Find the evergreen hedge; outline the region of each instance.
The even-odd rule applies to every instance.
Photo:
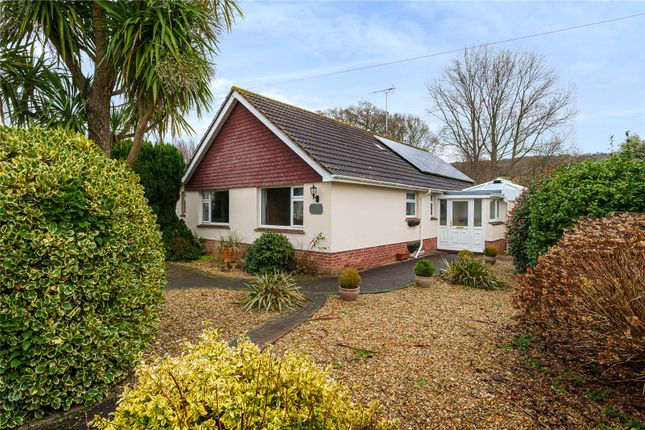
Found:
[[[138,355],[156,332],[164,275],[164,260],[160,233],[137,176],[123,162],[106,158],[97,145],[83,136],[59,129],[10,129],[0,126],[0,428],[14,427],[52,411],[64,410],[78,404],[91,404],[101,400],[111,387],[129,371]]]

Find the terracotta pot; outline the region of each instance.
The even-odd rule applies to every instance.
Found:
[[[494,265],[496,261],[497,256],[488,256],[484,255],[484,261],[489,264]]]
[[[233,250],[227,248],[220,250],[220,253],[221,257],[226,264],[230,264],[234,262],[234,255]]]
[[[345,288],[338,286],[338,289],[341,299],[347,301],[356,301],[360,292],[360,285],[356,288]]]
[[[432,286],[432,277],[430,276],[415,276],[416,286],[419,287],[424,288],[428,288]]]

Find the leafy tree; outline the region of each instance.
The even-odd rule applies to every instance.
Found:
[[[361,101],[358,104],[343,108],[332,108],[319,112],[325,115],[332,118],[373,132],[385,136],[389,136],[404,143],[424,149],[430,149],[436,147],[438,143],[426,122],[421,118],[413,114],[393,113],[388,113],[384,110],[367,101]],[[388,119],[386,131],[386,114]]]
[[[142,1],[32,1],[0,2],[0,86],[1,114],[13,125],[64,126],[76,131],[84,132],[109,155],[113,142],[128,139],[134,140],[127,161],[132,166],[137,157],[145,135],[153,131],[161,134],[192,130],[184,117],[194,108],[199,115],[213,98],[208,84],[214,74],[214,65],[210,58],[217,53],[221,32],[230,30],[235,18],[241,11],[234,0],[173,1],[146,0]]]

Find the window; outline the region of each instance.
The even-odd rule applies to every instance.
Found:
[[[304,207],[304,187],[299,186],[297,187],[270,188],[262,189],[261,194],[261,225],[276,226],[298,227],[303,225]]]
[[[452,227],[468,227],[468,201],[452,201]]]
[[[440,225],[445,226],[447,225],[447,200],[443,200],[438,201],[440,202]]]
[[[213,191],[211,192],[202,192],[201,204],[202,206],[202,223],[229,223],[229,191]]]
[[[480,199],[475,199],[474,202],[474,227],[481,227],[482,225],[482,200]]]
[[[415,216],[416,214],[416,193],[414,192],[406,192],[406,216]]]
[[[499,219],[499,200],[491,200],[490,203],[490,213],[489,217],[491,220],[495,220]]]
[[[180,200],[180,214],[183,218],[185,216],[186,212],[186,193],[182,191],[181,193]]]

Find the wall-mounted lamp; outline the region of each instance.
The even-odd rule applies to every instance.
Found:
[[[317,187],[314,185],[313,184],[310,188],[310,192],[312,196],[316,202],[317,204],[319,201],[319,199]]]

